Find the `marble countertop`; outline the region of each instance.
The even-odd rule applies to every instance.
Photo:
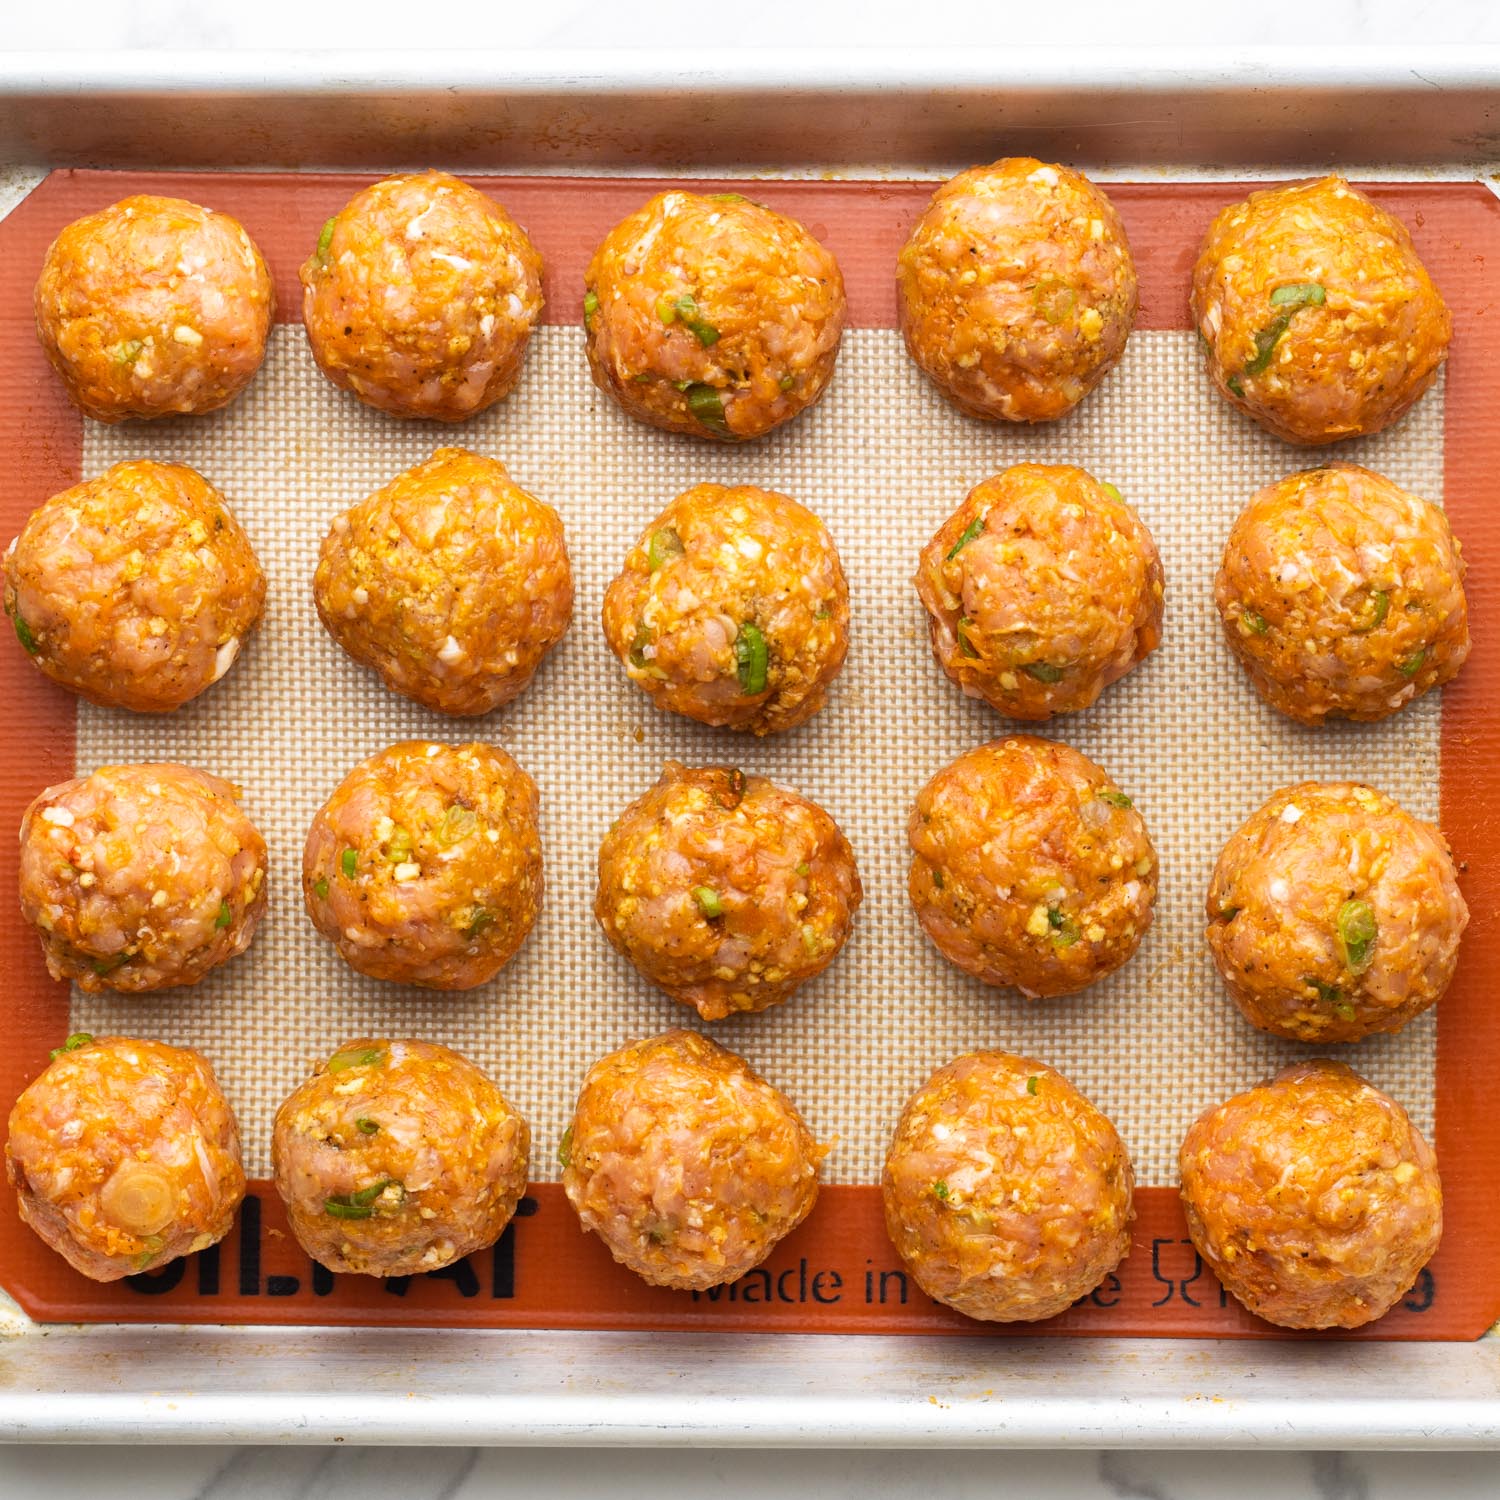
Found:
[[[11,1500],[108,1495],[113,1500],[263,1500],[355,1496],[362,1500],[469,1500],[500,1495],[665,1500],[687,1495],[861,1497],[1131,1497],[1142,1500],[1399,1500],[1420,1493],[1459,1500],[1500,1495],[1500,1457],[1493,1454],[1244,1454],[1061,1452],[946,1453],[582,1450],[113,1448],[62,1449],[0,1447],[0,1494]],[[1003,7],[990,0],[949,0],[942,13],[944,43],[1324,44],[1500,43],[1500,8],[1491,0],[1264,0],[1254,8],[1215,8],[1173,0],[1139,8],[1108,0],[1074,0],[1065,7]],[[411,0],[363,0],[359,6],[307,6],[304,0],[257,0],[253,6],[204,4],[202,0],[73,0],[67,7],[0,6],[0,48],[410,47],[417,39]],[[452,0],[438,10],[442,30],[423,38],[435,46],[548,47],[748,44],[744,8],[684,8],[680,0],[636,0],[626,7],[594,0],[555,0],[543,8]],[[798,9],[796,35],[764,31],[763,43],[804,47],[912,44],[912,12],[905,0],[825,0]]]
[[[940,1497],[944,1500],[1108,1500],[1408,1500],[1419,1493],[1449,1500],[1492,1500],[1500,1486],[1500,1458],[1493,1454],[1217,1454],[1088,1452],[1026,1453],[699,1451],[602,1450],[565,1452],[453,1449],[0,1449],[0,1493],[12,1500],[74,1500],[95,1494],[117,1500],[484,1500],[498,1496],[547,1497],[554,1500],[664,1500],[703,1494],[726,1500],[817,1497],[821,1500],[870,1500],[874,1497]]]

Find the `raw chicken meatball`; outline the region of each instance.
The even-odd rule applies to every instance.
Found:
[[[370,406],[393,415],[458,423],[507,397],[518,381],[527,344],[543,308],[541,257],[525,233],[496,201],[445,172],[426,171],[391,176],[364,189],[324,225],[313,253],[300,269],[304,323],[312,353],[325,377]]]
[[[886,1159],[882,1183],[887,1233],[921,1290],[969,1317],[989,1321],[1036,1321],[1056,1316],[1095,1288],[1129,1254],[1133,1185],[1132,1165],[1113,1124],[1062,1076],[1043,1064],[998,1050],[968,1053],[936,1071],[904,1106]]]
[[[459,448],[443,448],[336,518],[322,544],[313,591],[320,619],[338,644],[355,660],[373,668],[390,687],[432,709],[455,715],[481,715],[514,698],[527,686],[545,655],[566,631],[572,614],[573,582],[561,521],[554,510],[513,484],[503,464]]]
[[[212,411],[226,405],[244,389],[261,365],[275,308],[273,283],[258,248],[234,218],[177,198],[139,194],[70,223],[48,248],[34,298],[37,331],[45,353],[61,377],[71,400],[88,416],[105,423]]]
[[[457,747],[420,741],[396,744],[357,765],[315,815],[305,844],[302,889],[309,917],[351,967],[372,977],[443,990],[469,989],[488,981],[514,955],[534,924],[543,895],[542,853],[537,826],[537,791],[531,778],[503,750],[476,742]]]
[[[1253,1026],[1291,1039],[1319,1043],[1356,1041],[1372,1033],[1397,1031],[1440,999],[1452,979],[1468,912],[1445,839],[1438,828],[1409,816],[1394,800],[1364,785],[1308,782],[1280,790],[1231,837],[1219,857],[1207,897],[1207,939],[1215,964],[1235,1003]]]
[[[237,1123],[208,1062],[197,1053],[158,1042],[77,1033],[53,1051],[51,1064],[22,1092],[10,1113],[5,1155],[8,1180],[16,1191],[21,1219],[84,1276],[105,1283],[150,1270],[219,1242],[227,1233],[245,1190]]]
[[[724,767],[690,770],[668,761],[659,781],[612,825],[599,852],[595,915],[609,940],[645,977],[710,1020],[776,1005],[830,964],[846,940],[863,894],[851,847],[833,819],[816,804],[759,776]]]
[[[1101,484],[1079,467],[1028,463],[1015,466],[975,487],[922,551],[914,584],[928,613],[932,650],[944,672],[967,693],[1015,719],[1036,720],[1089,707],[1107,686],[1127,673],[1159,644],[1163,602],[1163,572],[1151,534],[1112,484]]]
[[[1358,720],[1384,719],[1419,695],[1454,678],[1470,650],[1462,552],[1441,509],[1365,468],[1335,464],[1291,476],[1258,492],[1238,518],[1229,536],[1214,588],[1227,642],[1262,697],[1273,707],[1304,724],[1319,725],[1330,715]]]
[[[1405,1295],[1438,1247],[1442,1228],[1442,1194],[1434,1154],[1399,1104],[1342,1064],[1320,1059],[1288,1065],[1274,1078],[1204,1113],[1189,1130],[1179,1155],[1182,1202],[1194,1245],[1220,1283],[1253,1313],[1285,1328],[1356,1328],[1380,1317]]]
[[[698,1034],[681,1030],[629,1045],[590,1068],[560,1150],[564,1188],[583,1225],[599,1235],[615,1259],[653,1285],[698,1291],[736,1280],[757,1265],[807,1216],[817,1198],[819,1165],[828,1148],[817,1145],[791,1101],[754,1072],[743,1059]]]
[[[660,428],[710,439],[733,440],[762,436],[820,399],[832,376],[846,315],[843,278],[834,257],[801,224],[735,192],[705,196],[675,189],[658,195],[609,231],[585,272],[584,316],[587,353],[594,381],[633,417]]]
[[[913,856],[907,890],[923,930],[946,959],[988,984],[1015,988],[1028,998],[1050,998],[1075,992],[1118,968],[1132,956],[1152,921],[1158,863],[1144,824],[1127,797],[1094,762],[1066,745],[1024,735],[1001,739],[964,754],[933,777],[919,794],[907,828]]]
[[[506,1228],[527,1185],[530,1127],[483,1072],[453,1049],[422,1041],[360,1038],[344,1044],[281,1104],[275,1117],[272,1141],[273,1174],[294,1236],[307,1254],[331,1271],[387,1277],[434,1271],[492,1245]]]
[[[1192,277],[1192,319],[1204,341],[1208,373],[1219,393],[1277,437],[1291,443],[1317,445],[1382,430],[1398,419],[1430,387],[1447,355],[1452,317],[1416,253],[1406,226],[1336,175],[1258,191],[1219,212],[1205,236]]]
[[[84,991],[138,993],[191,984],[247,948],[267,905],[267,854],[265,840],[238,805],[238,788],[214,775],[179,764],[114,765],[44,790],[28,807],[21,822],[19,883],[22,913],[39,932],[49,973],[54,979],[75,981]]]
[[[196,696],[227,672],[262,616],[267,585],[254,550],[217,490],[189,466],[143,460],[117,464],[102,475],[54,496],[34,512],[5,554],[5,607],[21,644],[44,674],[92,702],[144,712],[167,712]]]
[[[823,706],[829,685],[842,667],[848,648],[848,586],[832,539],[815,515],[784,495],[748,486],[701,484],[683,493],[648,526],[606,592],[602,614],[606,639],[634,681],[662,707],[703,723],[765,735],[799,726]]]
[[[1074,408],[1119,361],[1137,312],[1137,276],[1123,225],[1107,196],[1078,172],[1022,156],[965,171],[940,186],[899,255],[897,273],[899,322],[910,355],[950,401],[972,417],[1031,423],[1055,420]]]

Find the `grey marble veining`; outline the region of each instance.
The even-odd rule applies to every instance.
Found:
[[[599,1450],[584,1452],[453,1449],[379,1449],[202,1448],[119,1449],[0,1448],[0,1494],[8,1500],[78,1500],[94,1495],[116,1500],[484,1500],[504,1496],[566,1500],[658,1500],[707,1495],[719,1500],[875,1500],[1009,1500],[1113,1500],[1409,1500],[1419,1494],[1441,1500],[1493,1500],[1500,1491],[1500,1454],[1197,1453],[849,1452]]]

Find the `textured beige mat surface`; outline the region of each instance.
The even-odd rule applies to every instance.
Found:
[[[907,361],[895,331],[853,332],[823,405],[766,441],[731,450],[634,425],[589,384],[578,328],[541,328],[517,395],[461,429],[392,422],[334,391],[316,372],[297,324],[277,327],[261,377],[229,411],[187,422],[85,430],[84,473],[139,455],[190,462],[220,487],[253,539],[271,582],[266,627],[229,676],[203,698],[165,720],[79,706],[78,765],[175,758],[233,778],[272,849],[272,908],[249,953],[195,988],[139,999],[73,996],[75,1028],[135,1031],[202,1048],[215,1064],[243,1123],[248,1168],[266,1172],[271,1114],[311,1061],[355,1033],[413,1034],[455,1045],[492,1073],[534,1125],[534,1179],[556,1178],[555,1146],[588,1063],[625,1040],[697,1019],[647,985],[608,946],[591,918],[596,845],[613,816],[656,777],[663,759],[740,764],[812,795],[838,819],[853,842],[867,894],[850,946],[828,971],[781,1009],[705,1028],[790,1092],[822,1136],[839,1135],[830,1181],[874,1181],[901,1100],[932,1068],[969,1047],[999,1045],[1043,1058],[1063,1071],[1117,1122],[1146,1185],[1172,1183],[1177,1142],[1196,1113],[1305,1050],[1252,1031],[1222,994],[1202,942],[1202,897],[1221,842],[1279,784],[1312,777],[1367,779],[1425,818],[1437,814],[1438,701],[1432,696],[1384,725],[1305,729],[1281,720],[1255,698],[1219,640],[1210,587],[1223,539],[1239,507],[1261,484],[1316,461],[1267,438],[1211,395],[1190,332],[1137,332],[1120,368],[1071,420],[1033,432],[985,427],[951,412]],[[975,482],[1021,459],[1078,463],[1118,485],[1153,530],[1166,567],[1167,611],[1163,647],[1089,712],[1045,727],[1101,762],[1137,801],[1161,856],[1158,919],[1133,962],[1075,998],[1034,1004],[983,987],[944,963],[922,936],[905,898],[905,814],[917,788],[952,756],[1014,727],[954,689],[934,665],[910,578],[920,546]],[[518,482],[558,508],[566,524],[579,593],[573,628],[526,695],[482,721],[445,720],[391,694],[332,645],[317,622],[309,588],[318,542],[334,514],[447,441],[502,459]],[[303,915],[298,875],[310,815],[357,759],[405,737],[492,740],[512,752],[540,784],[548,890],[542,918],[520,956],[490,984],[463,995],[435,995],[367,980],[346,968]],[[597,626],[602,592],[632,540],[673,495],[700,480],[755,483],[793,495],[823,517],[839,546],[852,587],[852,650],[826,710],[801,730],[768,742],[706,729],[658,712],[624,679]],[[1435,500],[1442,500],[1442,388],[1392,432],[1337,449]],[[1338,1053],[1404,1102],[1424,1132],[1432,1125],[1435,1026],[1430,1013],[1402,1033]]]

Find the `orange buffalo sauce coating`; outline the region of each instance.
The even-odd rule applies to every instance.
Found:
[[[1319,725],[1332,716],[1367,721],[1383,719],[1457,674],[1470,650],[1463,553],[1441,509],[1366,468],[1339,463],[1289,476],[1257,493],[1239,516],[1226,542],[1214,589],[1226,641],[1261,696],[1282,713],[1305,724]]]
[[[585,1230],[597,1233],[616,1259],[652,1285],[702,1290],[736,1280],[755,1266],[811,1211],[817,1195],[819,1166],[828,1149],[816,1143],[793,1105],[741,1058],[694,1032],[675,1031],[625,1047],[599,1061],[588,1072],[560,1152],[564,1188]]]
[[[846,316],[844,282],[835,258],[800,223],[734,192],[704,196],[677,189],[659,194],[611,229],[585,270],[585,345],[594,382],[632,416],[660,428],[722,442],[762,436],[819,400],[832,377]]]
[[[906,1266],[925,1293],[973,1318],[991,1321],[1035,1321],[1055,1316],[1092,1291],[1129,1252],[1134,1177],[1131,1162],[1112,1124],[1062,1076],[1044,1064],[997,1050],[969,1053],[939,1069],[907,1100],[893,1137],[881,1179],[887,1232]]]
[[[315,248],[298,273],[303,287],[303,320],[312,354],[326,377],[367,404],[392,415],[454,422],[466,420],[507,396],[518,381],[527,344],[542,311],[542,259],[521,227],[492,199],[447,173],[427,171],[387,177],[356,194],[324,227]]]
[[[554,510],[515,485],[502,463],[459,448],[444,447],[335,518],[323,541],[314,577],[314,596],[320,619],[338,644],[355,660],[374,669],[391,688],[439,712],[466,716],[484,714],[518,696],[571,622],[574,584],[561,521]]]
[[[725,767],[689,769],[668,761],[658,782],[613,823],[599,851],[595,915],[611,943],[647,978],[709,1020],[779,1004],[831,963],[846,941],[863,894],[851,847],[833,819],[816,804],[765,779]]]
[[[647,526],[606,591],[602,615],[605,638],[633,681],[662,707],[704,723],[765,735],[797,727],[821,709],[848,650],[849,614],[848,587],[835,544],[819,519],[790,497],[750,486],[701,484],[681,494]]]
[[[962,172],[939,187],[897,259],[898,320],[910,355],[950,401],[973,417],[1029,423],[1056,420],[1077,405],[1119,361],[1139,306],[1136,272],[1123,225],[1106,195],[1077,171],[1018,156]]]
[[[1315,445],[1379,431],[1395,421],[1430,387],[1446,357],[1453,324],[1448,309],[1416,253],[1406,226],[1337,176],[1259,190],[1219,212],[1205,235],[1193,273],[1190,312],[1205,346],[1206,368],[1218,393],[1286,442]]]
[[[1163,570],[1151,533],[1114,487],[1073,466],[1026,463],[1012,467],[976,486],[922,550],[914,585],[928,614],[932,650],[944,672],[970,696],[982,698],[1008,717],[1037,721],[1089,707],[1106,687],[1137,665],[1159,643],[1163,604]]]
[[[1015,988],[1030,999],[1073,993],[1118,968],[1132,956],[1152,921],[1158,874],[1156,855],[1142,819],[1125,793],[1096,765],[1072,747],[1029,736],[1011,736],[970,751],[939,771],[919,793],[907,825],[912,854],[907,892],[926,935],[949,961],[988,984]]]
[[[1277,791],[1227,842],[1215,867],[1207,898],[1207,944],[1231,998],[1252,1025],[1304,1042],[1351,1042],[1377,1032],[1395,1032],[1438,1001],[1452,979],[1468,912],[1445,839],[1437,827],[1412,817],[1387,795],[1354,783],[1305,783]]]
[[[526,1187],[530,1136],[528,1125],[485,1074],[453,1049],[423,1041],[362,1038],[347,1042],[281,1104],[274,1121],[272,1148],[275,1179],[294,1235],[307,1253],[330,1270],[386,1277],[436,1270],[494,1243],[509,1222]]]
[[[105,1282],[149,1270],[218,1242],[228,1231],[245,1189],[236,1122],[208,1063],[196,1052],[153,1041],[77,1034],[56,1051],[50,1066],[23,1091],[10,1113],[5,1151],[7,1177],[16,1191],[21,1218],[83,1275]]]
[[[537,792],[531,777],[504,751],[478,742],[455,746],[412,740],[392,746],[357,765],[314,816],[304,849],[302,888],[308,916],[351,967],[372,977],[444,990],[469,989],[487,981],[515,954],[535,923],[543,895],[542,851],[537,826]]]
[[[267,584],[253,548],[219,492],[188,466],[141,460],[116,464],[104,474],[54,496],[34,512],[4,556],[5,608],[22,647],[44,674],[93,702],[145,712],[167,712],[196,696],[229,671],[262,615]]]
[[[275,308],[274,287],[258,248],[236,219],[178,198],[137,194],[69,224],[48,249],[34,295],[37,332],[45,352],[75,404],[93,419],[106,423],[212,411],[235,399],[261,365]]]
[[[1292,1064],[1268,1081],[1204,1113],[1188,1132],[1180,1151],[1182,1201],[1193,1243],[1223,1286],[1257,1316],[1289,1328],[1355,1328],[1377,1319],[1404,1296],[1439,1245],[1442,1229],[1442,1192],[1433,1152],[1399,1104],[1342,1064],[1320,1059]]]

